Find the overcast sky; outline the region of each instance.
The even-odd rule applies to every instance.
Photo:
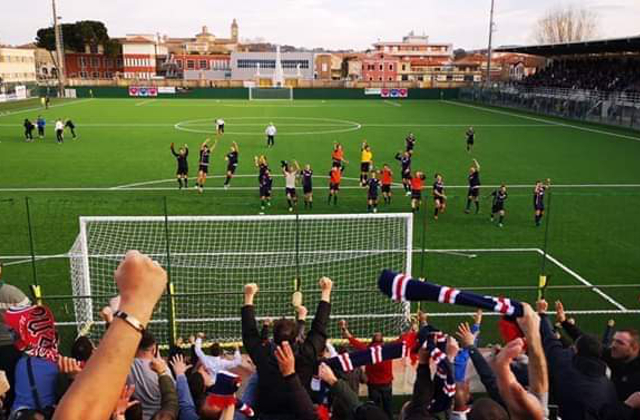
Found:
[[[238,19],[241,39],[263,38],[274,43],[308,47],[323,47],[333,49],[365,49],[378,40],[392,41],[398,40],[409,31],[428,34],[433,42],[453,43],[455,48],[475,49],[485,47],[487,43],[490,0],[221,0],[57,0],[59,16],[66,22],[91,19],[105,22],[112,37],[123,36],[130,33],[159,33],[177,37],[193,36],[205,24],[217,37],[228,37],[232,18]],[[640,0],[583,0],[571,3],[567,0],[496,0],[496,21],[495,46],[533,43],[532,31],[536,20],[548,9],[563,4],[579,4],[596,12],[599,17],[600,37],[614,37],[640,35]],[[0,30],[0,43],[16,45],[32,41],[38,28],[48,26],[52,23],[50,0],[3,0]]]

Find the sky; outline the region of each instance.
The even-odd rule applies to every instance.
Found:
[[[134,33],[158,33],[176,37],[192,37],[205,25],[217,37],[229,37],[231,19],[237,18],[241,39],[263,39],[268,42],[312,48],[365,50],[377,41],[398,41],[412,29],[417,34],[428,34],[432,42],[452,43],[455,48],[474,49],[487,47],[490,0],[228,0],[58,0],[58,13],[64,23],[80,20],[100,20],[106,24],[112,38]],[[596,13],[599,21],[599,38],[607,38],[640,35],[640,0],[583,0],[578,3],[567,0],[495,0],[495,19],[494,46],[534,44],[533,31],[536,20],[548,10],[559,6],[578,4]],[[11,1],[7,0],[3,3],[0,30],[0,44],[18,45],[33,41],[38,28],[49,26],[52,21],[51,0],[31,0]]]

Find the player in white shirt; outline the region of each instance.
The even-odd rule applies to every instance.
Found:
[[[277,134],[277,130],[273,123],[270,123],[267,127],[265,131],[266,137],[267,135],[267,147],[271,147],[274,146],[275,136]]]
[[[296,160],[292,165],[284,161],[282,163],[282,169],[285,179],[285,191],[289,208],[289,212],[293,212],[293,207],[297,204],[296,183],[296,179],[298,174],[300,170],[300,166]]]
[[[61,119],[57,119],[55,125],[55,129],[57,142],[58,144],[62,144],[64,140],[63,136],[64,130],[65,125]]]
[[[212,347],[212,356],[205,355],[202,349],[202,338],[198,337],[195,342],[194,350],[196,355],[200,361],[206,368],[210,374],[214,376],[219,372],[228,370],[240,366],[242,363],[242,358],[238,347],[235,348],[234,356],[233,359],[227,359],[222,356],[222,352],[219,345],[216,342]]]
[[[216,131],[218,135],[223,135],[224,133],[224,129],[225,121],[221,118],[217,118],[215,122],[216,127]]]

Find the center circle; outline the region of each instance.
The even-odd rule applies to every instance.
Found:
[[[326,118],[302,117],[231,117],[225,119],[225,134],[231,135],[250,136],[255,136],[263,134],[269,123],[273,123],[278,131],[277,136],[312,135],[321,135],[345,133],[361,129],[362,125],[356,122],[346,120]],[[212,117],[204,119],[197,119],[178,122],[174,126],[175,130],[203,134],[216,134],[215,121]],[[253,130],[248,127],[254,127]],[[313,129],[315,127],[319,129]]]

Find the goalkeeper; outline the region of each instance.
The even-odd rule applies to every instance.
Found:
[[[244,305],[241,310],[242,320],[242,334],[243,344],[253,362],[256,366],[258,377],[258,389],[255,407],[260,415],[268,417],[284,417],[289,418],[294,406],[287,388],[286,383],[278,368],[274,346],[265,346],[256,323],[254,300],[255,296],[258,292],[258,285],[252,283],[244,286]],[[274,344],[279,345],[286,341],[293,346],[296,362],[296,370],[304,387],[309,394],[314,370],[320,357],[322,356],[327,338],[327,329],[331,307],[330,300],[333,281],[323,276],[318,283],[321,289],[321,295],[311,327],[306,337],[302,343],[295,345],[298,334],[296,321],[284,318],[275,321],[273,326]]]

